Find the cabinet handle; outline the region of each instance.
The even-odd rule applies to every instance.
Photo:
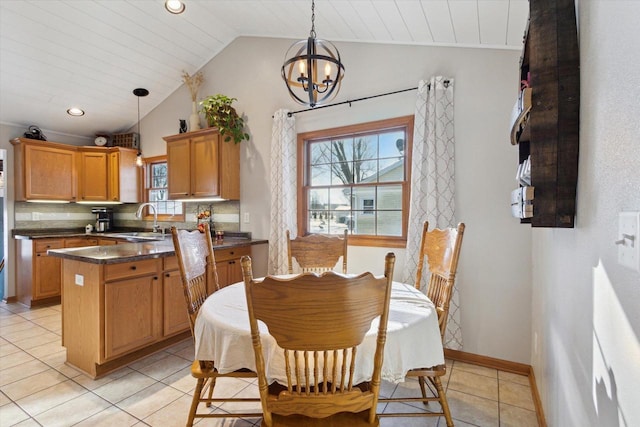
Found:
[[[229,264],[235,264],[235,261],[230,261]]]
[[[42,255],[39,253],[35,256],[39,257]]]
[[[135,265],[130,267],[132,271],[133,270],[136,270],[137,268]]]
[[[154,275],[153,280],[158,280],[158,278],[159,277],[155,276]]]
[[[167,273],[166,272],[165,277],[170,277],[170,275],[171,274]]]
[[[234,255],[234,252],[232,251],[231,250],[230,255]]]

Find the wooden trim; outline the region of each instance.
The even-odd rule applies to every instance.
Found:
[[[18,301],[16,296],[12,296],[10,297],[5,297],[3,300],[4,302],[8,304],[11,303],[17,303]]]
[[[455,361],[458,361],[516,374],[525,375],[529,378],[529,382],[539,427],[547,427],[541,399],[537,387],[533,367],[530,365],[479,355],[451,349],[444,349],[445,358]]]
[[[409,115],[394,118],[350,125],[301,133],[297,134],[297,210],[298,236],[307,235],[306,224],[306,209],[308,202],[304,189],[306,184],[305,175],[308,153],[305,142],[331,137],[336,138],[341,136],[362,134],[363,135],[377,133],[385,129],[406,127],[405,156],[405,180],[400,183],[403,187],[402,212],[402,236],[397,236],[349,235],[349,246],[361,246],[405,248],[408,230],[411,181],[412,150],[414,127],[414,115]]]

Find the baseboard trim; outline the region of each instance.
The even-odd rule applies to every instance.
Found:
[[[541,400],[538,392],[533,367],[530,365],[479,355],[451,349],[444,349],[445,358],[451,360],[463,362],[494,369],[527,376],[529,380],[539,427],[547,427]]]
[[[4,302],[8,304],[11,303],[17,303],[18,301],[16,296],[10,296],[12,297],[7,297],[3,299]]]

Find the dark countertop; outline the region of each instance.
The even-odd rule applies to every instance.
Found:
[[[83,247],[79,248],[59,249],[48,250],[48,254],[51,256],[97,264],[112,264],[171,256],[176,255],[172,240],[168,234],[164,241],[153,241],[134,243],[123,243],[115,245]],[[219,241],[214,241],[214,251],[224,249],[269,243],[267,240],[234,238],[230,238]]]
[[[112,264],[171,256],[175,255],[171,234],[164,234],[164,240],[147,241],[127,243],[120,243],[116,245],[96,246],[62,249],[53,249],[48,251],[49,255],[60,258],[76,260],[96,264]],[[121,229],[103,233],[86,233],[82,230],[56,229],[39,229],[37,230],[12,230],[13,237],[17,239],[32,240],[51,238],[62,238],[87,236],[96,237],[108,237],[119,238],[123,232],[141,231],[139,230]],[[250,233],[236,232],[225,232],[225,238],[221,240],[213,240],[214,251],[236,247],[248,246],[269,243],[263,239],[251,239]]]

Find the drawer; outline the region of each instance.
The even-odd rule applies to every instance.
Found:
[[[35,251],[39,253],[40,252],[45,252],[50,249],[59,249],[64,247],[64,240],[60,239],[46,239],[42,240],[35,240]]]
[[[237,247],[221,249],[215,249],[214,254],[216,262],[224,261],[234,259],[238,259],[245,255],[251,255],[251,246],[243,246],[241,247]]]
[[[177,261],[177,256],[169,256],[163,258],[163,269],[164,271],[177,270],[179,269],[178,260]]]
[[[105,266],[105,281],[111,281],[131,277],[145,275],[157,274],[160,260],[158,259],[147,259],[149,260],[144,260],[125,263],[111,264]]]
[[[70,248],[90,246],[97,246],[99,241],[95,238],[89,238],[81,237],[79,238],[73,238],[65,239],[65,248]]]

